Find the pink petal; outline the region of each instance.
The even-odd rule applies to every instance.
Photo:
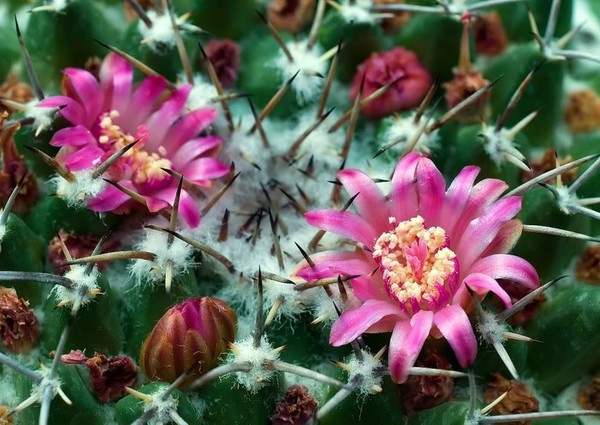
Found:
[[[494,279],[503,279],[510,280],[533,289],[539,287],[539,277],[534,267],[528,262],[522,258],[514,255],[502,254],[495,254],[480,259],[474,263],[470,270],[471,273],[482,273],[489,276]]]
[[[415,183],[415,174],[417,165],[422,156],[414,152],[406,155],[402,159],[398,164],[395,169],[391,184],[391,190],[390,194],[392,203],[392,215],[400,222],[417,216],[418,212],[418,198]]]
[[[218,147],[222,142],[221,138],[214,136],[208,136],[206,137],[194,138],[183,144],[170,158],[174,168],[181,169],[191,161],[202,155],[211,151]]]
[[[381,276],[377,275],[373,276],[368,275],[355,278],[350,281],[350,284],[357,299],[364,302],[370,299],[389,300],[389,296],[385,290]]]
[[[188,113],[177,120],[170,128],[163,144],[167,149],[169,151],[176,151],[182,144],[195,137],[217,118],[217,110],[213,108],[207,108],[203,109],[198,109]]]
[[[473,219],[477,217],[503,193],[507,189],[508,185],[503,181],[495,179],[484,179],[475,185],[470,193],[468,201],[460,214],[455,226],[451,231],[450,237],[451,241],[458,242],[469,224]]]
[[[149,139],[146,143],[146,149],[149,151],[156,151],[159,146],[163,144],[163,140],[169,129],[179,116],[187,100],[189,93],[192,87],[188,85],[183,85],[173,92],[169,98],[162,104],[161,108],[153,113],[147,121],[147,129],[150,135]]]
[[[66,96],[52,96],[44,99],[37,104],[37,106],[50,108],[57,107],[63,107],[60,111],[60,115],[73,124],[78,125],[86,125],[86,114],[82,106],[75,100]]]
[[[97,212],[112,211],[116,209],[129,200],[131,200],[129,196],[113,186],[107,184],[104,190],[94,198],[88,202],[88,207],[92,210]],[[130,189],[134,189],[133,184],[128,181],[119,181],[119,184]]]
[[[60,130],[55,133],[50,141],[50,145],[57,147],[68,146],[98,145],[95,138],[88,129],[80,125],[72,127],[68,127]]]
[[[372,326],[387,316],[395,316],[402,317],[403,314],[399,307],[389,302],[378,300],[369,300],[359,307],[355,309],[344,312],[332,326],[329,343],[334,346],[341,346],[349,343],[354,340]]]
[[[414,315],[410,320],[406,320],[398,321],[395,326],[391,337],[388,356],[388,365],[392,379],[396,383],[402,383],[406,381],[411,367],[413,367],[416,360],[430,332],[434,316],[433,312],[421,310]]]
[[[199,158],[189,163],[184,169],[180,171],[184,177],[192,182],[201,184],[207,181],[219,178],[227,174],[230,170],[229,166],[214,158]]]
[[[476,178],[480,171],[480,168],[475,166],[467,166],[462,169],[452,182],[447,191],[441,224],[447,232],[451,232],[460,216],[470,195]]]
[[[510,252],[517,243],[522,233],[523,225],[519,219],[513,219],[502,225],[495,238],[488,246],[481,256],[483,257],[495,254],[501,254]]]
[[[69,171],[80,171],[93,168],[100,164],[102,157],[105,153],[104,150],[94,145],[88,145],[84,147],[66,155],[64,158],[64,163]]]
[[[84,70],[76,68],[66,68],[64,71],[65,78],[63,80],[63,85],[68,96],[78,100],[86,112],[86,118],[85,123],[88,128],[93,124],[100,114],[104,99],[103,93],[98,82],[94,76],[88,72]]]
[[[453,350],[460,365],[464,368],[468,367],[474,361],[477,354],[477,341],[467,315],[463,309],[458,305],[450,305],[435,313],[433,320],[434,324],[448,342]]]
[[[346,211],[328,210],[314,210],[306,213],[305,218],[309,224],[319,228],[354,240],[362,243],[369,247],[373,245],[377,237],[379,236],[367,221],[356,215]]]
[[[498,296],[503,302],[508,309],[512,305],[511,298],[500,286],[496,280],[486,274],[480,273],[471,273],[464,279],[464,283],[479,295],[484,295],[488,292],[491,292]]]
[[[423,157],[419,160],[415,174],[419,203],[419,214],[425,219],[425,223],[430,226],[439,224],[438,217],[444,204],[445,198],[445,179],[441,173],[429,158]]]
[[[359,214],[366,220],[380,233],[387,232],[390,228],[389,220],[390,215],[386,200],[375,182],[370,177],[358,170],[349,169],[343,170],[337,173],[338,178],[346,190],[351,196],[358,195],[354,202],[357,207]]]
[[[341,251],[328,251],[309,255],[311,259],[314,263],[315,267],[311,268],[306,261],[302,261],[292,274],[308,281],[316,280],[336,276],[341,274],[343,276],[368,274],[373,271],[375,264],[366,257],[357,252]]]
[[[134,92],[131,98],[128,109],[121,114],[123,118],[123,128],[132,134],[138,126],[147,120],[150,114],[154,109],[159,98],[167,86],[166,80],[161,76],[149,76],[144,79]]]
[[[123,112],[128,108],[133,76],[133,70],[132,65],[126,60],[117,54],[111,53],[104,58],[99,75],[101,86],[105,94],[104,104],[104,110],[116,110]]]
[[[198,226],[200,222],[200,213],[195,201],[186,190],[182,190],[179,205],[179,215],[189,227],[194,228]],[[155,192],[145,198],[150,212],[156,212],[168,206],[172,206],[175,199],[176,187],[170,187]]]
[[[518,213],[521,208],[521,197],[512,196],[503,198],[489,206],[482,215],[471,222],[462,236],[456,250],[462,270],[466,273],[472,264],[482,253],[494,239],[502,225],[513,218]]]

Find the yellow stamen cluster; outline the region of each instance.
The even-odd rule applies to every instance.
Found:
[[[146,183],[152,180],[160,180],[168,175],[160,168],[171,168],[171,161],[166,158],[167,152],[163,146],[159,147],[158,152],[150,153],[137,145],[124,154],[134,171],[134,175],[132,179],[133,183],[138,184]],[[135,141],[134,136],[128,133],[123,132],[119,125],[114,123],[114,120],[120,116],[118,110],[113,110],[103,115],[100,124],[102,134],[99,138],[99,143],[104,144],[111,143],[115,149],[119,149]]]
[[[446,246],[447,240],[445,231],[439,227],[424,228],[424,220],[420,215],[409,220],[399,223],[392,231],[381,234],[374,245],[373,257],[381,266],[385,283],[389,293],[394,295],[399,303],[404,304],[413,299],[419,304],[422,300],[432,302],[440,296],[439,289],[455,271],[456,267],[455,259],[457,255]],[[414,253],[422,247],[422,256]],[[411,260],[407,257],[421,257],[416,260]],[[396,219],[390,218],[390,224],[394,224]]]

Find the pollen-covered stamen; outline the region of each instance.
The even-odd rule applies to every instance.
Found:
[[[393,230],[381,234],[375,244],[373,251],[373,257],[379,265],[383,275],[384,285],[389,295],[393,298],[409,313],[413,314],[422,309],[435,310],[446,304],[456,288],[459,270],[456,255],[448,246],[448,239],[445,231],[439,227],[424,228],[424,220],[420,215],[409,220],[399,223]],[[394,224],[396,219],[390,218],[390,224]]]

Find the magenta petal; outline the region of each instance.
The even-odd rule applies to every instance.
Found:
[[[420,310],[409,320],[398,321],[393,330],[390,342],[388,357],[388,365],[392,379],[396,383],[402,383],[406,381],[411,367],[413,367],[416,360],[431,330],[434,314],[430,311]]]
[[[130,199],[128,195],[111,185],[107,185],[104,190],[88,202],[88,207],[92,210],[97,212],[112,211],[119,207]],[[130,189],[134,189],[133,185],[128,181],[119,181],[119,184]]]
[[[50,141],[50,145],[57,147],[68,146],[73,146],[96,145],[97,141],[87,128],[80,125],[72,127],[68,127],[60,130],[55,133]]]
[[[502,254],[510,252],[514,247],[522,234],[523,226],[522,222],[518,219],[513,219],[502,225],[495,238],[488,246],[481,256],[483,257],[495,254]]]
[[[497,235],[500,228],[503,224],[510,220],[518,213],[521,208],[521,198],[516,196],[512,196],[503,198],[489,206],[480,217],[473,220],[469,225],[462,236],[455,251],[460,259],[461,268],[466,272],[473,263],[484,251]]]
[[[122,120],[124,129],[132,134],[138,126],[147,120],[151,113],[154,109],[159,98],[167,86],[166,80],[161,76],[149,76],[140,84],[134,92],[130,100],[128,110],[121,113]]]
[[[105,94],[104,105],[104,110],[117,110],[120,112],[125,111],[128,107],[133,77],[133,70],[132,65],[126,60],[117,54],[111,53],[105,57],[100,70],[99,77],[102,88]]]
[[[186,190],[182,190],[179,205],[179,214],[186,224],[190,227],[194,228],[198,226],[200,222],[200,212],[194,200]],[[155,192],[145,198],[150,212],[156,212],[162,209],[173,205],[177,189],[174,187],[169,187]]]
[[[402,317],[403,315],[399,307],[389,302],[378,300],[369,300],[359,307],[355,309],[344,312],[332,326],[330,337],[330,344],[334,346],[341,346],[349,343],[354,340],[372,326],[387,316],[397,316]]]
[[[84,147],[66,155],[63,162],[69,171],[80,171],[94,168],[99,165],[105,152],[104,150],[94,145],[88,145]]]
[[[213,108],[206,108],[192,111],[181,117],[171,126],[166,136],[164,145],[168,151],[176,151],[182,144],[196,136],[217,118],[217,110]]]
[[[422,157],[418,163],[415,174],[419,203],[419,213],[425,220],[428,226],[439,224],[438,218],[444,204],[445,198],[445,179],[441,173],[429,158]]]
[[[511,299],[504,289],[502,289],[496,280],[486,274],[480,273],[470,273],[463,281],[465,284],[479,295],[484,295],[491,292],[498,296],[503,302],[508,309],[512,304]]]
[[[206,157],[208,158],[201,158],[194,160],[187,165],[184,169],[180,171],[185,178],[195,183],[200,183],[219,178],[227,174],[230,170],[229,166],[214,158]]]
[[[539,286],[539,277],[534,267],[524,259],[514,255],[502,254],[495,254],[480,259],[474,263],[470,270],[470,273],[482,273],[494,279],[504,279],[513,281],[532,289]]]
[[[174,168],[177,169],[182,169],[190,162],[200,156],[216,148],[223,142],[221,138],[214,136],[208,136],[206,137],[194,138],[183,144],[170,158]]]
[[[448,342],[453,350],[461,366],[465,368],[472,364],[477,354],[477,341],[468,317],[463,309],[458,305],[450,305],[435,313],[433,320],[434,324]]]
[[[390,227],[389,221],[390,215],[385,197],[381,192],[377,185],[370,177],[358,170],[349,169],[343,170],[337,173],[337,177],[347,191],[351,196],[358,195],[354,202],[361,216],[369,222],[380,233],[388,231]]]
[[[305,217],[308,223],[313,226],[354,240],[362,243],[369,247],[373,245],[377,237],[379,236],[367,221],[360,217],[347,211],[327,210],[316,210],[305,213]]]
[[[63,83],[68,96],[72,97],[78,100],[86,112],[86,125],[89,129],[97,118],[103,105],[104,99],[103,93],[98,82],[94,76],[88,72],[84,70],[76,68],[66,68],[64,71],[65,79]]]
[[[66,96],[53,96],[44,99],[37,104],[38,107],[46,107],[50,108],[57,107],[63,107],[60,111],[60,115],[73,124],[78,125],[86,125],[86,113],[80,104],[75,100]]]
[[[480,168],[475,166],[467,166],[462,169],[452,182],[447,190],[443,214],[441,221],[442,226],[446,231],[450,233],[454,227],[458,219],[461,215],[470,195],[476,178],[480,171]]]
[[[309,281],[341,275],[343,276],[368,274],[373,271],[375,264],[363,255],[355,252],[341,251],[329,251],[311,254],[311,258],[315,265],[312,269],[306,261],[302,261],[292,274],[308,281]]]
[[[390,194],[392,203],[392,215],[400,222],[417,216],[418,212],[418,199],[415,181],[415,174],[417,165],[422,157],[422,155],[414,152],[406,155],[397,165],[395,169],[391,184],[391,190]]]
[[[154,112],[146,122],[148,131],[150,135],[149,139],[146,143],[146,149],[150,151],[156,151],[163,142],[164,138],[171,126],[179,116],[187,100],[191,88],[188,84],[180,87],[172,93],[168,100],[166,100],[158,110]]]

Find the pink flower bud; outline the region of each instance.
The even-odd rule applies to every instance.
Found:
[[[203,297],[189,299],[169,309],[158,322],[143,344],[140,353],[140,367],[148,379],[172,382],[196,363],[198,367],[181,387],[184,388],[200,376],[217,365],[220,356],[227,348],[226,342],[234,340],[236,332],[237,316],[234,310],[223,301],[215,298]]]
[[[29,307],[29,302],[18,297],[16,291],[11,288],[0,287],[0,339],[5,348],[10,352],[24,354],[29,352],[37,343],[39,335],[39,323],[33,312]]]
[[[398,111],[410,109],[418,105],[426,94],[431,85],[431,78],[428,72],[418,60],[417,56],[412,52],[400,47],[396,47],[389,51],[373,53],[367,60],[360,65],[352,83],[350,94],[351,100],[354,101],[357,95],[364,76],[365,83],[362,97],[364,98],[397,79],[399,79],[395,84],[368,105],[362,107],[362,113],[369,118],[381,118]]]

